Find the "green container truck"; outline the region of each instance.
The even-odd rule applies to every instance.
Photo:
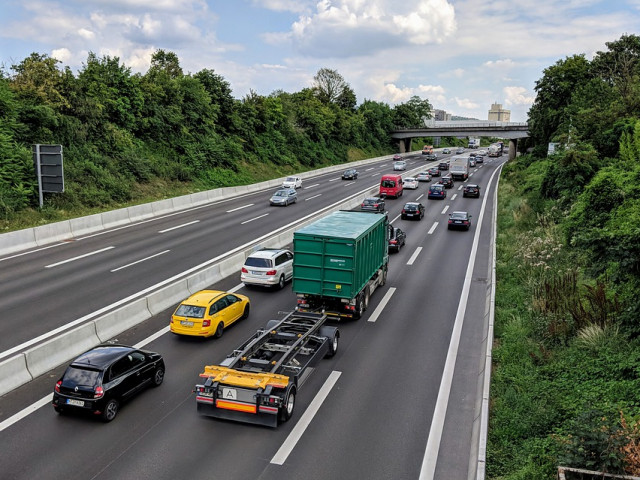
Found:
[[[352,211],[338,211],[294,232],[293,245],[294,258],[293,263],[293,290],[297,296],[297,311],[312,312],[324,311],[326,315],[334,319],[349,318],[360,318],[368,306],[370,297],[377,287],[385,284],[388,270],[388,243],[390,227],[386,213],[375,213]]]

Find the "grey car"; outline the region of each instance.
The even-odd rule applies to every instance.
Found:
[[[270,200],[270,206],[287,206],[292,203],[297,203],[297,193],[295,189],[291,188],[277,190],[273,195]]]

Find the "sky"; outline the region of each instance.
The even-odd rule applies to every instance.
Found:
[[[159,49],[176,53],[184,73],[196,73],[203,69],[213,70],[229,83],[235,98],[241,99],[252,91],[265,96],[277,90],[296,92],[313,85],[313,76],[323,67],[337,71],[355,92],[358,104],[370,99],[394,106],[416,95],[453,115],[486,120],[493,102],[511,111],[511,121],[524,122],[535,97],[535,83],[542,78],[544,69],[569,56],[583,54],[589,59],[625,34],[640,34],[640,0],[57,0],[0,0],[0,67],[6,72],[34,52],[54,57],[77,73],[83,68],[89,53],[117,58],[134,72],[146,73],[152,53]]]

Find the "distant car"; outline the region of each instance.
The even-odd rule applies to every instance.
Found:
[[[430,153],[425,156],[425,160],[428,161],[436,161],[438,158],[436,153]]]
[[[417,189],[419,185],[418,182],[417,178],[411,177],[404,178],[403,188],[406,189]]]
[[[463,154],[465,150],[463,147],[458,147],[460,148],[457,148],[455,153],[458,154]]]
[[[475,167],[476,165],[477,158],[481,158],[479,157],[469,157],[468,162],[470,167]]]
[[[190,296],[179,305],[171,317],[170,326],[170,331],[177,335],[200,337],[214,336],[218,338],[223,335],[224,329],[237,321],[249,317],[250,303],[249,298],[243,295],[214,290],[202,290]]]
[[[428,173],[433,177],[439,177],[440,175],[440,169],[437,167],[431,167],[433,168],[429,168]]]
[[[344,180],[356,180],[358,177],[358,171],[355,169],[347,169],[342,173],[342,177],[340,177]]]
[[[440,171],[444,171],[449,170],[449,162],[441,162],[438,164],[438,168]]]
[[[428,182],[432,180],[432,176],[430,173],[426,172],[419,172],[416,176],[416,180],[419,182]]]
[[[160,354],[124,345],[104,344],[93,348],[77,357],[67,368],[55,385],[52,403],[55,411],[61,413],[69,411],[88,412],[100,416],[103,421],[110,422],[116,417],[121,404],[149,386],[157,387],[163,383],[165,372],[164,360]]]
[[[283,188],[278,190],[274,193],[270,199],[270,206],[287,206],[290,204],[297,202],[297,191],[293,188]]]
[[[393,165],[393,170],[396,171],[401,171],[406,170],[406,162],[404,161],[395,161]]]
[[[393,161],[399,161],[403,160],[403,157],[399,154],[395,154],[393,157]]]
[[[463,197],[475,197],[479,198],[480,196],[480,186],[475,184],[466,184],[463,190]]]
[[[451,176],[445,176],[441,178],[438,183],[444,185],[446,189],[448,189],[453,188],[454,184],[453,180]]]
[[[448,148],[444,148],[442,151],[443,154],[450,154],[451,152],[452,151]]]
[[[404,231],[399,228],[395,227],[391,230],[391,235],[389,239],[388,246],[388,251],[392,251],[399,252],[400,248],[405,245],[406,239],[406,235]]]
[[[296,176],[288,176],[283,182],[282,187],[285,188],[295,188],[293,189],[301,188],[302,184],[302,180],[300,177]]]
[[[385,210],[385,202],[383,199],[375,197],[369,197],[365,198],[361,204],[360,209],[361,211],[365,211],[384,212]]]
[[[427,197],[429,199],[442,199],[446,198],[447,195],[446,190],[444,185],[440,184],[432,184],[429,189]]]
[[[475,158],[477,163],[483,163],[484,159],[483,156],[476,156]]]
[[[252,253],[246,258],[241,270],[241,282],[245,285],[256,286],[275,287],[279,289],[284,288],[286,282],[292,278],[293,274],[293,254],[290,250],[277,248],[265,248]]]
[[[482,150],[478,150],[476,153],[476,155],[482,157],[487,155],[487,151],[483,149]]]
[[[420,220],[424,217],[425,211],[424,204],[417,202],[407,202],[404,206],[401,212],[401,219],[415,219]]]
[[[448,227],[449,230],[456,229],[460,229],[469,230],[471,225],[471,216],[465,211],[456,211],[449,214]]]

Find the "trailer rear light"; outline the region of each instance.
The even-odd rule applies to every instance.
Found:
[[[104,392],[103,387],[99,386],[95,388],[94,397],[96,399],[101,398],[104,396]]]
[[[244,273],[248,273],[248,270],[244,267],[242,267],[241,272]]]
[[[54,388],[56,392],[60,393],[60,389],[62,382],[60,379],[56,384]]]
[[[270,270],[266,272],[266,275],[271,276],[272,276],[276,275],[277,271],[275,270]]]

